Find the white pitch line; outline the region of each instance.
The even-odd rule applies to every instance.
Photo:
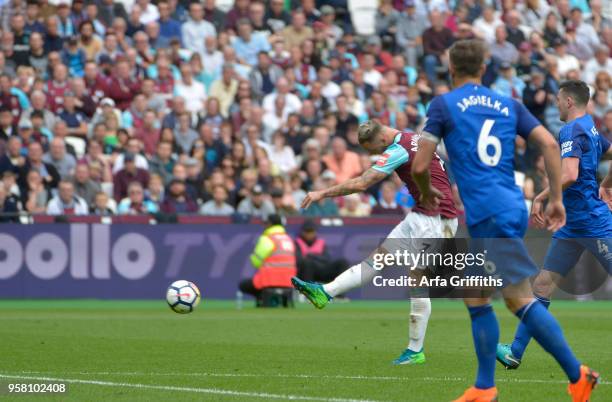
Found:
[[[92,380],[72,379],[41,376],[29,376],[4,374],[0,373],[0,378],[26,380],[56,382],[95,385],[119,388],[132,388],[156,390],[220,395],[233,396],[239,396],[256,398],[294,400],[337,402],[376,402],[378,401],[359,399],[327,397],[314,397],[295,395],[278,394],[254,392],[240,391],[212,388],[201,388],[185,387],[169,386],[116,382]]]
[[[448,376],[441,377],[385,376],[343,375],[322,375],[300,374],[268,374],[246,373],[183,373],[135,372],[72,372],[54,373],[35,371],[23,371],[22,374],[63,375],[108,376],[172,376],[195,377],[229,377],[242,378],[246,377],[257,378],[278,378],[301,379],[329,379],[352,380],[383,381],[442,381],[446,382],[450,381],[461,382],[468,381],[469,378]],[[512,378],[497,378],[496,381],[502,383],[566,384],[568,381],[558,380],[530,379]],[[598,385],[612,385],[611,381],[600,381]]]

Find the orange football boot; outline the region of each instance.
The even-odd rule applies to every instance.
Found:
[[[452,402],[497,402],[497,391],[496,387],[492,387],[487,389],[480,389],[473,386],[468,388],[462,396],[454,401]]]
[[[572,397],[572,402],[588,402],[592,391],[595,387],[599,381],[600,375],[585,365],[581,365],[580,370],[580,379],[575,383],[570,383],[568,387],[568,392]]]

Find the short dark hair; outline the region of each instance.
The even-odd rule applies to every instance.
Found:
[[[369,120],[359,126],[358,131],[358,140],[361,145],[366,144],[364,143],[370,142],[380,133],[382,129],[382,125],[378,122],[374,120]]]
[[[481,67],[484,62],[485,54],[487,49],[485,43],[481,40],[475,39],[457,41],[450,49],[450,59],[456,75],[462,77],[473,77],[478,76]]]
[[[559,91],[573,98],[576,104],[580,106],[585,106],[588,104],[590,97],[590,91],[588,85],[584,81],[576,80],[570,80],[562,83],[560,87]]]

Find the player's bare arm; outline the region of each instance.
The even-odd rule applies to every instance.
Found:
[[[549,182],[548,196],[549,201],[543,214],[539,213],[539,218],[541,223],[546,225],[547,229],[551,231],[556,231],[565,225],[566,216],[564,206],[562,200],[562,180],[560,150],[556,141],[548,130],[540,125],[533,129],[528,138],[536,144],[542,153],[545,163],[545,167]]]
[[[421,202],[426,209],[434,209],[438,206],[443,194],[437,189],[431,185],[429,168],[435,153],[437,145],[437,143],[423,136],[419,141],[418,149],[413,160],[411,170],[412,175],[421,193]]]
[[[304,199],[300,207],[306,210],[313,202],[317,202],[325,198],[347,195],[364,191],[371,186],[383,180],[387,177],[387,174],[376,170],[372,168],[370,168],[358,177],[348,180],[343,183],[336,185],[324,190],[309,192]]]

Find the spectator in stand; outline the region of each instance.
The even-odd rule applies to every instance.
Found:
[[[178,122],[178,126],[174,129],[174,137],[175,141],[179,148],[181,154],[185,154],[189,153],[194,143],[199,137],[197,132],[191,128],[191,116],[186,112],[179,116]]]
[[[117,62],[108,85],[107,93],[110,98],[114,100],[118,108],[123,111],[129,107],[134,97],[140,90],[140,80],[131,76],[130,65],[126,59],[122,59]]]
[[[172,144],[165,141],[163,141],[158,143],[156,147],[157,149],[155,154],[150,158],[149,165],[151,174],[159,175],[161,177],[164,184],[168,184],[172,178],[172,171],[176,161],[172,154]]]
[[[322,158],[328,169],[334,173],[337,181],[342,182],[356,176],[361,173],[361,169],[358,156],[355,152],[347,150],[347,145],[345,140],[336,136],[332,141],[330,154],[326,155]]]
[[[64,93],[63,100],[63,104],[60,112],[58,116],[61,120],[65,122],[68,128],[68,134],[77,137],[86,137],[88,132],[87,117],[82,112],[78,111],[76,105],[78,100],[73,92],[69,90]]]
[[[253,28],[249,19],[244,18],[239,20],[237,24],[238,36],[233,39],[232,44],[239,61],[243,64],[254,66],[257,64],[259,52],[267,52],[271,50],[270,44],[264,34],[259,32],[253,32]]]
[[[550,93],[545,84],[545,74],[538,68],[533,68],[528,85],[525,88],[523,92],[523,103],[534,116],[540,121],[544,121],[544,114],[548,105],[549,105],[551,99],[554,99],[555,94]]]
[[[44,184],[47,189],[55,189],[57,186],[61,178],[56,168],[51,164],[43,161],[43,149],[40,143],[36,142],[33,142],[28,145],[26,161],[20,169],[18,174],[21,185],[24,186],[28,173],[32,170],[36,170],[41,175]]]
[[[351,194],[344,197],[344,205],[339,211],[339,216],[350,217],[364,217],[370,215],[370,207],[367,203],[363,202],[359,194]]]
[[[0,223],[12,222],[17,223],[19,219],[18,215],[20,211],[20,204],[19,200],[6,189],[4,183],[0,181]]]
[[[554,49],[554,55],[557,60],[558,71],[561,77],[565,77],[570,70],[580,70],[580,65],[579,60],[574,56],[568,53],[567,52],[567,41],[564,39],[560,39],[555,41],[552,45]]]
[[[525,42],[526,38],[523,30],[520,25],[521,21],[521,17],[520,13],[516,10],[512,10],[507,13],[506,18],[506,31],[507,41],[512,44],[515,48],[519,47],[521,43]]]
[[[184,181],[177,179],[173,179],[170,183],[163,201],[160,207],[160,212],[167,214],[185,214],[194,213],[198,211],[197,203],[192,199],[186,191],[186,186]]]
[[[229,116],[229,109],[236,96],[238,85],[238,81],[235,73],[233,64],[224,64],[222,70],[222,74],[221,78],[215,81],[210,88],[210,96],[218,99],[220,104],[220,110],[223,117],[226,118]]]
[[[203,7],[200,3],[194,2],[189,5],[189,19],[181,26],[182,40],[185,48],[193,52],[202,53],[204,50],[204,39],[209,36],[216,36],[217,34],[215,27],[209,22],[203,19],[204,18]]]
[[[62,179],[66,179],[74,174],[77,159],[66,151],[66,144],[62,138],[54,138],[50,144],[49,152],[44,155],[43,162],[50,165],[54,166]]]
[[[398,48],[403,50],[406,58],[407,65],[413,67],[417,66],[418,59],[422,53],[422,37],[427,25],[427,21],[417,15],[415,5],[415,0],[405,0],[405,8],[399,18],[395,35],[395,41]]]
[[[500,67],[500,72],[498,77],[491,87],[494,91],[505,96],[513,98],[518,100],[522,100],[525,84],[523,81],[516,77],[514,69],[510,63],[502,63]]]
[[[193,78],[193,70],[190,63],[183,62],[180,67],[181,78],[175,84],[174,91],[175,95],[185,99],[185,106],[188,112],[195,114],[201,110],[205,105],[204,103],[207,97],[204,85]]]
[[[117,214],[124,215],[129,215],[152,214],[158,212],[159,208],[155,203],[150,200],[145,198],[144,190],[142,184],[137,181],[129,183],[127,190],[127,196],[120,201],[117,207]]]
[[[262,185],[256,184],[244,199],[238,204],[237,212],[243,214],[263,219],[266,219],[268,215],[275,213],[274,205],[264,197]]]
[[[275,83],[282,77],[283,73],[282,69],[273,63],[267,51],[259,51],[257,66],[250,72],[249,77],[250,88],[256,96],[260,99],[273,92]]]
[[[117,207],[115,202],[109,198],[108,194],[102,191],[95,194],[94,201],[90,209],[90,214],[100,216],[111,216],[115,214],[113,206]]]
[[[447,59],[446,50],[452,45],[454,38],[452,31],[444,26],[444,20],[442,15],[437,11],[430,14],[431,27],[423,32],[424,71],[431,82],[438,82],[438,68],[447,66]]]
[[[307,39],[313,39],[313,31],[311,27],[306,25],[307,21],[304,12],[300,9],[295,9],[292,13],[291,24],[280,32],[280,35],[289,49],[298,46],[298,47]]]
[[[75,194],[72,182],[63,180],[58,184],[58,195],[52,198],[48,203],[46,213],[49,215],[87,215],[89,212],[89,208],[85,200]]]
[[[489,43],[493,43],[495,39],[495,32],[498,26],[503,26],[503,23],[500,18],[498,14],[492,6],[486,6],[483,10],[482,15],[474,21],[473,25],[474,29],[477,33],[477,35]]]
[[[25,164],[25,158],[22,154],[22,141],[20,137],[16,135],[12,135],[7,139],[3,154],[0,157],[0,175],[2,175],[6,172],[10,172],[17,174],[22,166]]]
[[[212,199],[204,203],[200,209],[200,214],[210,216],[228,216],[234,214],[235,211],[233,207],[226,202],[228,198],[228,193],[225,187],[221,185],[216,185],[212,190]]]
[[[584,67],[582,74],[582,78],[586,83],[591,85],[595,83],[595,79],[598,73],[602,71],[606,72],[612,77],[612,59],[609,55],[610,51],[607,46],[603,45],[599,45],[596,50],[593,58],[587,61]]]
[[[129,152],[124,155],[124,159],[125,167],[119,171],[114,176],[113,183],[114,199],[118,202],[127,196],[129,183],[138,182],[144,188],[148,187],[149,175],[148,171],[137,167],[134,153]]]
[[[124,166],[124,160],[126,153],[131,153],[134,157],[136,167],[140,169],[147,170],[149,169],[149,166],[147,158],[141,154],[142,146],[140,140],[133,138],[128,137],[127,142],[124,147],[126,152],[119,155],[115,158],[112,171],[114,175],[121,170]]]
[[[48,201],[52,198],[50,190],[45,186],[41,174],[36,170],[32,170],[28,172],[24,185],[20,187],[21,201],[26,211],[31,214],[41,214],[46,212],[46,208]]]
[[[516,47],[511,43],[507,40],[507,31],[505,26],[499,25],[495,30],[495,40],[490,46],[490,50],[491,56],[495,57],[500,63],[516,64],[519,55]]]
[[[73,179],[72,180],[74,186],[75,194],[84,199],[88,206],[93,206],[94,204],[96,194],[101,191],[100,183],[93,181],[90,177],[90,169],[88,165],[84,163],[80,163],[76,166]]]
[[[404,212],[403,208],[397,204],[396,200],[397,190],[395,184],[390,180],[389,180],[382,183],[380,187],[380,197],[377,204],[373,207],[371,211],[372,215],[392,215],[403,216]]]
[[[160,131],[158,127],[157,115],[153,109],[147,109],[144,114],[144,118],[140,127],[134,129],[133,137],[139,139],[143,143],[145,155],[149,158],[154,154],[160,138]]]

